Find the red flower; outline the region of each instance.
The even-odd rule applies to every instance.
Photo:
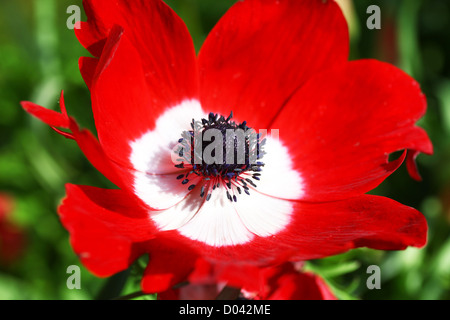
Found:
[[[322,278],[310,272],[303,272],[301,269],[302,264],[285,263],[279,266],[262,268],[256,272],[258,283],[258,287],[253,287],[246,288],[244,285],[245,295],[249,298],[267,300],[336,300],[336,298]]]
[[[149,253],[151,258],[141,284],[146,292],[160,292],[185,279],[191,273],[198,258],[214,262],[252,265],[258,267],[318,258],[341,253],[356,247],[395,250],[411,246],[422,247],[426,242],[427,225],[422,213],[386,198],[364,194],[377,186],[407,159],[407,166],[413,178],[419,178],[414,161],[419,152],[432,154],[432,145],[425,131],[414,124],[426,111],[425,99],[416,81],[392,65],[372,60],[348,61],[348,32],[345,20],[335,2],[315,0],[247,0],[237,2],[217,24],[196,56],[190,35],[181,19],[162,1],[85,0],[84,5],[88,19],[75,34],[94,57],[80,59],[80,70],[91,93],[93,110],[99,141],[89,132],[81,129],[67,113],[61,96],[61,113],[45,109],[30,102],[23,102],[23,108],[69,138],[74,139],[93,165],[121,189],[106,190],[85,186],[67,185],[67,195],[59,209],[61,220],[70,233],[72,246],[88,269],[100,276],[108,276],[126,268],[140,255]],[[172,163],[173,149],[180,139],[200,131],[245,128],[279,129],[279,140],[268,135],[263,159],[251,165],[211,165],[203,161],[195,166],[187,160]],[[389,162],[388,155],[399,150],[406,150],[399,159]],[[246,164],[251,144],[246,140]],[[232,110],[235,118],[225,120]],[[256,149],[263,148],[261,138]]]
[[[215,265],[200,259],[196,263],[194,271],[187,277],[188,282],[182,285],[178,288],[171,289],[158,295],[158,299],[183,300],[207,300],[214,299],[221,296],[225,299],[241,296],[248,299],[263,300],[335,300],[336,298],[323,279],[313,273],[302,271],[303,263],[285,263],[281,265],[259,268],[252,265],[225,265],[217,264]],[[243,289],[241,290],[234,290],[232,286]],[[226,283],[229,287],[225,288]]]
[[[336,298],[322,278],[310,272],[303,272],[294,264],[290,263],[286,263],[276,267],[268,267],[261,270],[259,274],[260,282],[260,286],[258,291],[248,292],[249,296],[257,294],[254,298],[268,300],[336,300]]]
[[[0,265],[9,265],[18,259],[22,253],[25,245],[25,238],[22,230],[19,228],[8,219],[9,214],[13,211],[13,200],[8,196],[0,193]]]

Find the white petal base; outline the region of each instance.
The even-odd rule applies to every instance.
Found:
[[[300,199],[304,193],[302,180],[300,174],[294,170],[287,148],[278,140],[268,137],[265,149],[267,153],[262,160],[266,164],[261,172],[260,181],[256,181],[257,189],[250,187],[250,195],[239,194],[236,185],[230,190],[231,196],[236,195],[237,202],[231,201],[226,196],[227,189],[223,183],[213,191],[209,188],[206,192],[211,194],[209,201],[200,196],[200,188],[207,182],[197,177],[184,186],[176,177],[186,169],[175,169],[173,161],[173,150],[183,130],[188,130],[192,119],[200,120],[207,117],[197,100],[189,100],[169,109],[157,120],[155,129],[146,133],[139,139],[131,143],[132,151],[130,158],[135,170],[134,190],[137,196],[152,209],[148,214],[161,231],[176,230],[185,237],[212,246],[219,247],[246,244],[256,237],[266,237],[274,235],[281,231],[290,223],[294,205],[289,200]],[[192,191],[188,191],[188,185],[196,184]]]

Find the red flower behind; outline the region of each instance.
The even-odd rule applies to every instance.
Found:
[[[67,114],[61,96],[61,113],[45,109],[30,102],[23,102],[23,108],[69,138],[74,139],[93,165],[121,189],[107,190],[84,186],[67,185],[67,195],[59,209],[61,220],[70,233],[72,246],[88,269],[100,276],[108,276],[125,269],[140,255],[149,253],[150,261],[142,281],[143,291],[161,292],[186,279],[193,270],[198,259],[232,266],[249,265],[259,268],[278,266],[269,278],[287,286],[290,280],[317,282],[313,275],[294,274],[286,262],[320,258],[363,246],[385,250],[397,250],[411,246],[422,247],[426,242],[427,225],[422,213],[386,198],[364,194],[377,186],[407,159],[407,167],[413,177],[419,178],[413,159],[421,152],[432,154],[432,145],[425,131],[414,124],[426,111],[425,98],[416,82],[402,71],[391,65],[373,60],[348,61],[348,32],[344,17],[334,1],[304,0],[247,0],[237,2],[218,23],[208,36],[197,57],[187,27],[163,1],[127,1],[85,0],[84,5],[88,19],[76,33],[80,42],[94,57],[80,59],[80,70],[91,92],[93,112],[99,140],[76,124]],[[263,164],[240,168],[223,166],[212,169],[204,162],[196,166],[183,160],[175,166],[172,161],[173,149],[182,134],[190,133],[192,118],[202,121],[201,129],[247,127],[279,130],[279,140],[267,135]],[[389,162],[389,154],[401,150],[406,150],[399,159]],[[277,293],[265,293],[262,298],[291,296]],[[233,111],[235,121],[225,119]]]
[[[25,244],[25,239],[23,231],[9,220],[8,215],[12,212],[13,208],[13,200],[8,196],[0,193],[0,265],[5,265],[7,266],[11,264],[19,258],[23,252]]]
[[[257,273],[259,277],[259,290],[247,291],[248,298],[267,300],[336,300],[335,296],[322,278],[310,272],[303,272],[294,264],[290,263],[286,263],[282,265],[274,267],[268,267],[264,268]]]
[[[303,263],[286,263],[276,266],[265,267],[259,268],[252,265],[231,265],[211,264],[203,260],[198,260],[196,264],[193,272],[189,275],[187,283],[183,284],[178,288],[171,289],[160,294],[158,298],[164,300],[168,299],[173,300],[208,300],[220,297],[227,300],[239,297],[255,300],[336,300],[335,296],[328,287],[324,280],[318,276],[310,272],[302,272]],[[236,290],[232,287],[233,285],[242,289]],[[230,286],[225,289],[226,284]]]

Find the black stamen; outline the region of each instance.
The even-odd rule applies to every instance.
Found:
[[[251,179],[247,178],[245,180],[251,185],[256,188],[256,186]]]
[[[180,157],[175,167],[179,169],[191,169],[186,173],[175,177],[184,185],[189,183],[189,175],[193,173],[202,179],[203,185],[200,191],[200,195],[203,199],[205,195],[208,202],[213,194],[206,192],[206,186],[211,187],[205,183],[212,178],[216,180],[212,185],[212,190],[220,188],[220,183],[223,182],[226,192],[227,198],[232,202],[237,202],[237,194],[241,194],[243,189],[246,194],[250,194],[248,185],[256,187],[255,181],[259,181],[264,164],[261,159],[265,153],[262,147],[266,143],[266,138],[262,139],[262,133],[254,133],[251,128],[247,126],[247,122],[237,123],[232,121],[233,115],[231,111],[228,117],[210,112],[208,116],[197,121],[193,118],[190,124],[191,130],[186,130],[181,133],[182,138],[178,139],[181,147],[174,152]],[[203,158],[203,154],[208,146],[213,142],[217,143],[217,135],[215,135],[212,141],[203,141],[199,143],[203,137],[204,133],[210,129],[219,130],[223,138],[223,161],[206,162]],[[237,140],[243,136],[236,130],[244,130],[244,144]],[[234,162],[228,164],[230,151],[235,154],[232,154]],[[235,134],[231,140],[228,134],[229,130],[234,130]],[[234,178],[237,193],[232,195],[234,193],[232,183]],[[197,185],[191,184],[188,188],[189,191],[193,190]],[[215,147],[210,155],[214,157],[217,151]],[[253,163],[253,159],[258,160]]]
[[[233,116],[233,112],[231,111],[229,116],[228,117],[225,121],[228,122]]]

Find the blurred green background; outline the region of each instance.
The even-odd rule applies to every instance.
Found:
[[[65,12],[69,5],[81,5],[81,0],[0,0],[0,191],[14,197],[15,206],[10,219],[26,233],[26,247],[21,257],[12,264],[0,266],[0,299],[84,299],[109,298],[138,291],[141,266],[138,262],[131,270],[109,279],[98,279],[82,267],[69,245],[67,231],[61,226],[55,210],[64,193],[64,184],[68,182],[103,187],[112,187],[110,183],[89,164],[73,141],[67,140],[24,112],[19,105],[20,100],[28,100],[50,108],[56,108],[60,92],[64,88],[68,111],[84,126],[95,132],[90,105],[89,92],[79,73],[77,62],[79,57],[88,54],[77,41],[72,31],[65,26],[70,15]],[[424,181],[415,183],[407,174],[404,165],[372,193],[386,196],[422,211],[429,222],[429,243],[424,249],[410,249],[399,252],[388,252],[360,249],[341,255],[307,263],[307,268],[322,274],[340,299],[450,299],[450,49],[450,2],[445,0],[356,0],[352,2],[342,0],[351,30],[351,59],[374,58],[395,64],[418,80],[427,97],[429,107],[426,117],[419,122],[429,134],[436,150],[433,156],[420,156],[417,161]],[[234,1],[186,0],[166,1],[186,21],[198,50],[209,31]],[[66,286],[67,275],[66,270],[69,265],[80,265],[82,272],[82,290],[69,290]],[[381,266],[381,290],[370,290],[366,288],[367,267],[373,264]],[[377,4],[381,9],[381,30],[367,30],[367,6]]]

